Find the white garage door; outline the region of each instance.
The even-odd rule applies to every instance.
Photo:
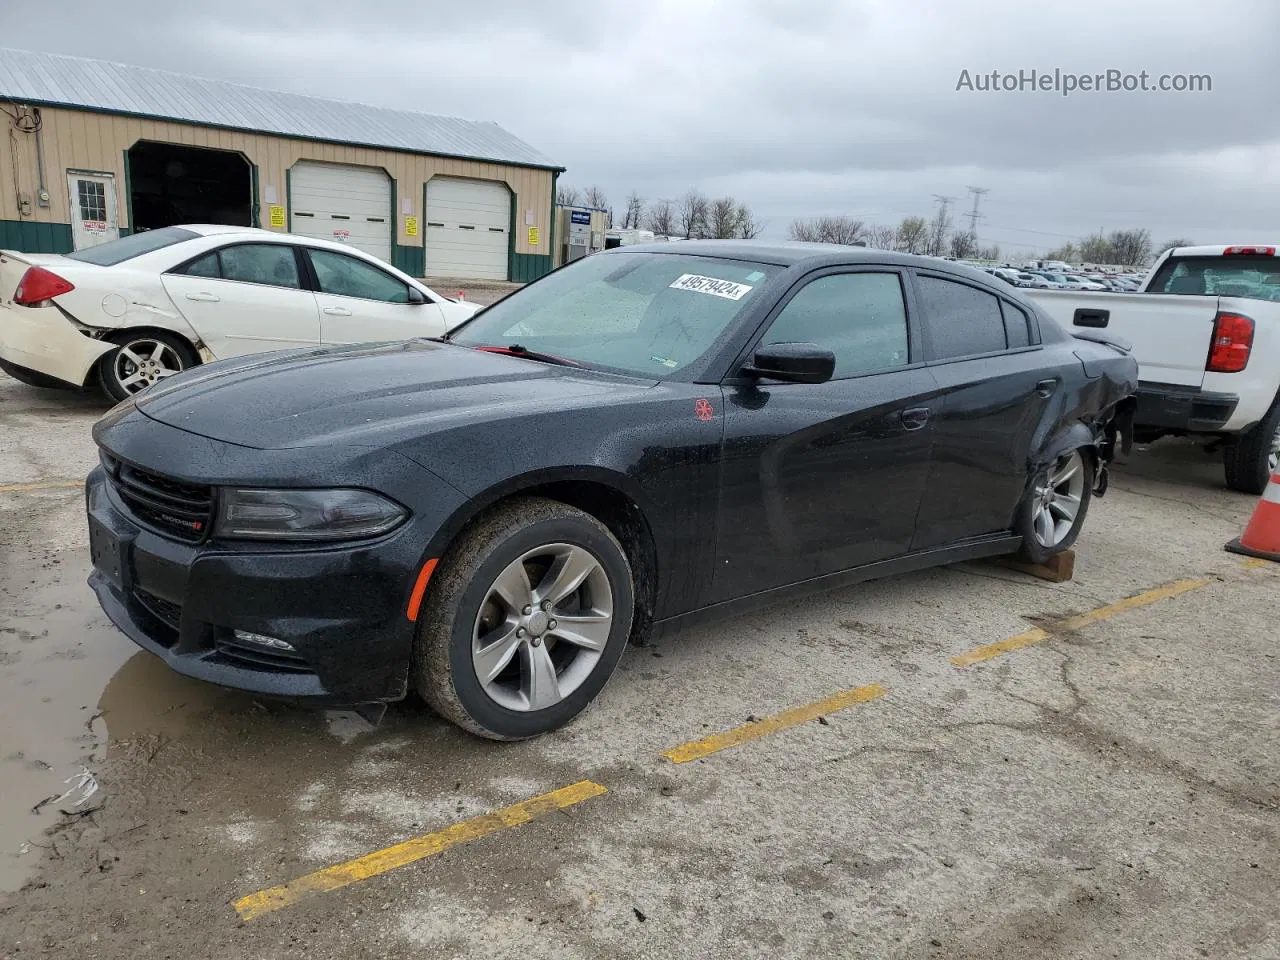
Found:
[[[290,172],[290,204],[293,232],[303,236],[344,242],[388,262],[392,261],[391,181],[385,172],[375,168],[302,161],[295,165]]]
[[[506,280],[508,276],[508,256],[510,241],[511,194],[505,185],[498,182],[442,178],[428,180],[426,208],[426,269],[429,276]]]

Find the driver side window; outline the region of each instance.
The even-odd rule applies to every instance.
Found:
[[[807,284],[791,299],[772,323],[761,343],[809,342],[830,350],[835,354],[834,380],[904,366],[909,363],[908,333],[904,295],[899,275],[895,273],[858,272],[823,276]]]

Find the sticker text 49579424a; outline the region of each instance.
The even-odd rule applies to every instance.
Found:
[[[671,284],[670,288],[702,293],[736,301],[740,299],[753,288],[749,285],[700,275],[684,274]]]

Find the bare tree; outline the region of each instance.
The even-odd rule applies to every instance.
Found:
[[[623,228],[635,229],[640,227],[644,209],[644,200],[634,189],[627,197],[623,223]]]
[[[928,249],[930,230],[929,223],[923,217],[915,216],[908,216],[901,221],[897,229],[896,248],[901,251],[912,254],[922,254]]]
[[[649,207],[645,220],[648,229],[654,232],[655,236],[671,236],[675,233],[676,215],[672,201],[665,199],[659,199]]]
[[[1051,260],[1057,260],[1066,263],[1073,263],[1083,259],[1080,249],[1074,244],[1069,242],[1056,249],[1050,251],[1046,254],[1044,259]]]
[[[873,248],[883,250],[896,250],[898,231],[890,225],[877,224],[868,227],[866,233],[868,245]]]
[[[738,235],[738,205],[734,198],[726,196],[710,202],[708,206],[705,235],[710,239],[732,239]]]
[[[1194,246],[1195,242],[1184,237],[1177,237],[1162,244],[1157,247],[1153,247],[1154,256],[1158,256],[1169,250],[1184,247]]]
[[[813,242],[852,245],[866,241],[866,224],[862,220],[847,216],[825,216],[810,220],[796,220],[789,226],[789,235],[792,240],[804,242]]]
[[[579,204],[580,200],[580,192],[575,188],[566,184],[562,184],[557,187],[556,201],[558,205],[569,206],[575,206]]]
[[[741,204],[737,210],[738,232],[738,237],[749,240],[757,238],[764,228],[765,224],[761,221],[757,220],[747,204]]]
[[[1087,237],[1081,241],[1078,247],[1078,255],[1081,261],[1088,263],[1112,263],[1113,252],[1110,242],[1102,233],[1098,232]]]
[[[943,256],[947,248],[952,222],[947,203],[940,203],[939,208],[929,225],[926,251],[929,255],[937,257]]]
[[[1107,237],[1113,259],[1105,262],[1132,266],[1141,266],[1147,264],[1151,257],[1151,241],[1149,231],[1145,229],[1115,230]]]
[[[677,228],[685,239],[698,238],[704,236],[707,226],[709,205],[705,196],[695,189],[691,189],[679,202],[675,212]]]
[[[1001,247],[997,244],[993,244],[989,246],[981,249],[977,252],[977,257],[984,260],[999,261],[1001,258]]]
[[[971,232],[957,231],[951,235],[949,245],[951,256],[960,259],[966,259],[973,258],[978,250],[975,236]]]
[[[599,209],[606,212],[607,227],[611,229],[614,225],[612,209],[607,196],[598,186],[592,186],[587,188],[583,196],[583,202],[585,206]]]

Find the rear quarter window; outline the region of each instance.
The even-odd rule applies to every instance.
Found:
[[[935,277],[919,276],[917,281],[921,301],[927,315],[934,356],[938,360],[983,354],[1005,350],[1008,345],[1000,301],[995,295],[960,282]]]

